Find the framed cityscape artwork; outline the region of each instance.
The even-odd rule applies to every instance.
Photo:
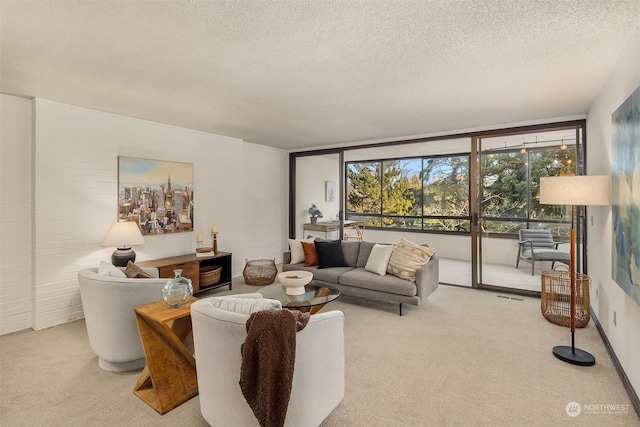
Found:
[[[189,163],[155,160],[118,156],[118,221],[134,221],[139,225],[143,235],[153,235],[193,231],[194,193],[194,182],[193,164]]]
[[[612,259],[612,279],[640,306],[640,86],[630,96],[612,115],[612,222],[613,226]]]

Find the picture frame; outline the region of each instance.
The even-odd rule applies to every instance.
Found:
[[[334,202],[336,198],[336,182],[334,181],[325,181],[325,201],[330,202]]]
[[[137,223],[143,235],[158,235],[194,231],[194,169],[192,163],[157,160],[118,156],[118,221],[133,221]]]
[[[640,224],[638,220],[640,216],[640,189],[634,188],[640,181],[640,147],[637,141],[640,134],[640,87],[638,87],[612,115],[612,183],[611,187],[612,207],[612,279],[636,304],[640,306],[640,267],[632,260],[638,260],[640,256]]]

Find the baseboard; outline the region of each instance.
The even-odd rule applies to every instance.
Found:
[[[598,331],[612,360],[618,374],[629,396],[637,416],[640,418],[640,400],[637,394],[627,376],[614,351],[598,319],[594,312],[593,308],[591,308],[591,316]]]

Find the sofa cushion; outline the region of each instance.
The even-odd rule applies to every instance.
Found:
[[[377,291],[406,296],[415,296],[417,292],[415,283],[408,280],[401,279],[392,275],[380,276],[360,268],[357,268],[340,275],[338,283],[346,286],[350,286]]]
[[[293,264],[301,263],[305,261],[305,255],[301,244],[302,240],[288,239],[291,252],[291,259],[290,263]],[[313,242],[313,239],[307,239],[303,241],[309,242]]]
[[[392,245],[375,244],[372,249],[364,269],[371,272],[382,276],[386,275],[388,263],[391,255],[394,249]]]
[[[99,275],[120,278],[127,278],[126,274],[120,269],[112,264],[102,261],[101,260],[98,270],[97,274]]]
[[[334,241],[316,241],[315,244],[318,255],[319,262],[318,269],[330,268],[333,267],[348,267],[348,264],[345,262],[342,250],[341,242],[339,239]]]
[[[428,246],[421,246],[411,242],[403,238],[400,238],[390,258],[387,270],[390,273],[400,278],[412,281],[415,281],[416,275],[416,271],[429,261],[436,251]]]
[[[342,241],[342,249],[345,262],[351,267],[356,267],[359,251],[360,246],[360,242],[356,241]]]
[[[140,267],[131,261],[128,261],[126,268],[124,272],[127,278],[152,278],[152,276],[146,272]]]
[[[363,241],[360,244],[359,252],[356,267],[363,268],[366,266],[367,261],[372,249],[375,243],[371,242]]]
[[[314,243],[310,242],[303,241],[301,242],[305,256],[304,266],[314,266],[319,264],[318,255]]]

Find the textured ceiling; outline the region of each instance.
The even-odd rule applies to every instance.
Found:
[[[0,92],[38,97],[245,139],[252,142],[290,149],[434,133],[585,114],[640,22],[640,0],[500,0],[238,1],[0,1]]]

